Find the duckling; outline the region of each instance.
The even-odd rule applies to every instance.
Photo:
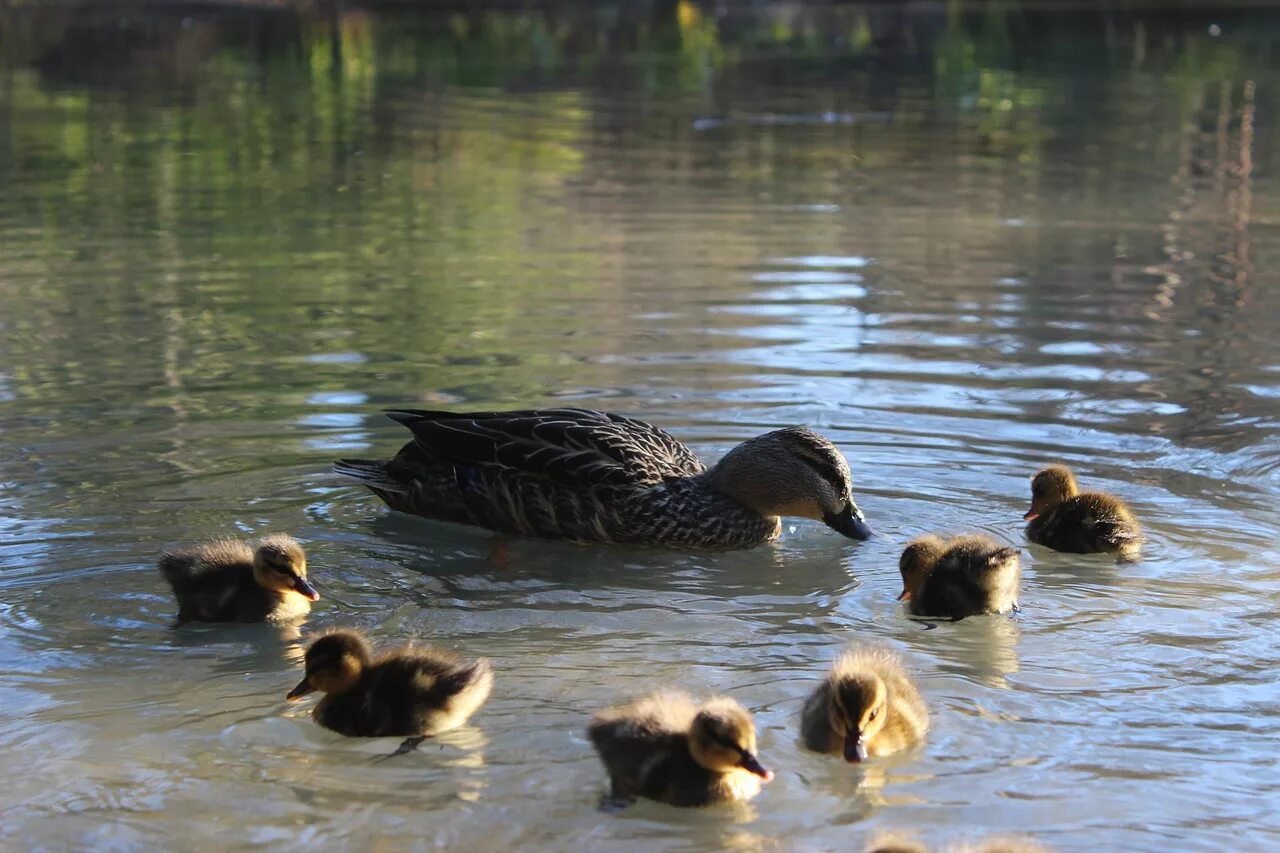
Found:
[[[1080,492],[1071,470],[1064,465],[1051,465],[1038,472],[1032,479],[1032,505],[1023,518],[1029,522],[1026,529],[1028,539],[1057,551],[1071,553],[1111,553],[1123,560],[1137,559],[1142,541],[1140,526],[1125,503],[1115,496],[1101,492]]]
[[[717,550],[751,548],[780,536],[782,515],[817,519],[848,538],[866,540],[872,533],[852,496],[852,479],[846,458],[832,442],[804,426],[776,430],[741,443],[709,470],[689,448],[664,431],[642,421],[610,413],[568,408],[498,412],[388,411],[388,416],[409,428],[414,436],[392,460],[342,459],[332,469],[361,482],[392,509],[444,521],[474,525],[510,534],[582,542],[606,542]]]
[[[929,718],[927,707],[897,656],[888,650],[871,646],[858,646],[844,652],[806,702],[801,713],[802,741],[807,749],[825,753],[842,753],[846,761],[853,763],[864,761],[870,756],[885,756],[901,750],[921,740],[928,726]]]
[[[756,753],[756,735],[752,716],[736,701],[727,697],[714,697],[699,705],[687,694],[677,691],[659,691],[636,701],[597,712],[588,726],[588,735],[610,776],[613,797],[627,799],[641,796],[674,806],[702,806],[754,797],[774,775],[759,763]]]
[[[321,597],[308,580],[305,553],[297,541],[287,535],[278,534],[266,537],[255,549],[241,540],[219,540],[178,551],[166,552],[159,558],[159,571],[172,588],[179,610],[175,626],[190,622],[262,622],[283,623],[300,619],[309,613],[311,603]]]
[[[900,556],[900,569],[904,587],[898,600],[908,600],[911,613],[922,616],[950,617],[953,621],[972,615],[1007,612],[1017,609],[1017,599],[1021,573],[1019,552],[984,535],[972,534],[945,541],[934,535],[926,535],[911,541]]]
[[[487,701],[494,680],[488,660],[482,658],[468,663],[452,653],[428,647],[392,651],[375,659],[367,642],[353,631],[341,630],[320,636],[305,652],[305,676],[286,696],[292,702],[316,690],[325,694],[313,710],[313,718],[321,725],[346,736],[363,737],[402,736],[411,738],[399,751],[414,747],[417,741],[461,726]]]

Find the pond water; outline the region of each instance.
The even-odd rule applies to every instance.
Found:
[[[1022,830],[1061,850],[1274,848],[1279,842],[1280,562],[1280,205],[1275,15],[1058,13],[1003,4],[728,8],[676,3],[562,12],[310,15],[274,9],[152,7],[144,17],[22,3],[4,13],[0,164],[0,740],[10,776],[0,793],[0,832],[13,847],[238,848],[258,845],[582,849],[850,849],[880,829],[912,828],[932,842]],[[611,409],[658,423],[712,461],[740,440],[779,426],[807,423],[835,440],[850,459],[858,501],[880,536],[853,543],[812,522],[790,521],[776,545],[722,555],[530,542],[396,515],[327,469],[334,457],[393,454],[408,433],[379,414],[387,406],[498,408],[571,405]],[[754,711],[773,784],[744,807],[681,811],[644,803],[614,815],[597,810],[606,782],[583,732],[594,708],[659,683],[732,694]],[[410,638],[492,658],[496,691],[473,724],[393,762],[372,763],[395,742],[341,739],[285,701],[307,634],[353,624],[384,645]],[[162,548],[222,534],[290,531],[305,542],[322,599],[299,636],[255,627],[168,627],[175,609],[153,566]],[[845,642],[874,639],[899,649],[918,675],[935,723],[922,749],[859,769],[800,750],[795,719],[806,692]],[[924,628],[898,605],[897,552],[911,535],[972,529],[1025,548],[1022,612]],[[1131,566],[1025,546],[1021,526],[1031,472],[1053,460],[1132,502],[1150,537],[1144,560]]]

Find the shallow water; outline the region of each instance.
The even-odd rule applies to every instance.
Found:
[[[932,841],[1023,829],[1060,849],[1261,849],[1277,845],[1280,545],[1280,281],[1270,266],[1280,248],[1275,121],[1280,85],[1267,44],[1280,26],[1276,14],[1154,16],[763,6],[722,16],[683,2],[670,11],[605,9],[595,16],[498,13],[410,18],[356,11],[334,19],[274,11],[156,9],[149,17],[10,10],[0,109],[0,736],[10,777],[0,794],[0,832],[13,847],[482,846],[593,849],[846,849],[881,829],[914,827]],[[326,471],[335,456],[393,454],[407,434],[378,410],[397,405],[482,408],[572,405],[607,408],[655,421],[713,460],[740,440],[781,425],[808,423],[840,443],[877,538],[856,544],[812,522],[791,522],[776,545],[724,556],[524,541],[388,514],[377,500]],[[396,744],[331,736],[283,698],[298,676],[298,636],[254,627],[168,628],[174,609],[153,567],[162,548],[223,533],[282,530],[304,539],[322,599],[303,632],[356,624],[382,644],[413,638],[493,658],[495,696],[471,725],[393,763],[370,762]],[[1030,473],[1047,460],[1069,462],[1087,484],[1128,498],[1150,536],[1144,560],[1132,566],[1026,547],[1021,614],[924,628],[895,603],[898,549],[919,532],[981,530],[1019,546]],[[773,783],[750,806],[685,812],[644,804],[615,815],[596,810],[605,782],[582,730],[594,707],[658,683],[731,693],[754,711]],[[882,640],[906,655],[935,714],[921,749],[858,769],[799,750],[794,718],[811,684],[845,641]]]

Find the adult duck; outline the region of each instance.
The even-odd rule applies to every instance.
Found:
[[[852,497],[849,465],[833,443],[806,427],[793,427],[769,432],[738,445],[710,470],[687,447],[666,432],[640,420],[604,412],[569,408],[559,409],[464,413],[393,409],[387,415],[410,429],[414,436],[391,461],[345,459],[335,463],[334,471],[357,479],[393,509],[430,518],[479,526],[506,533],[579,542],[607,542],[721,550],[749,548],[777,538],[783,516],[814,517],[849,538],[865,539],[872,533]]]

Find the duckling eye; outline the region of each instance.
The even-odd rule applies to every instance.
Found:
[[[876,719],[878,713],[878,709],[874,709],[870,714],[868,718],[869,721]]]

